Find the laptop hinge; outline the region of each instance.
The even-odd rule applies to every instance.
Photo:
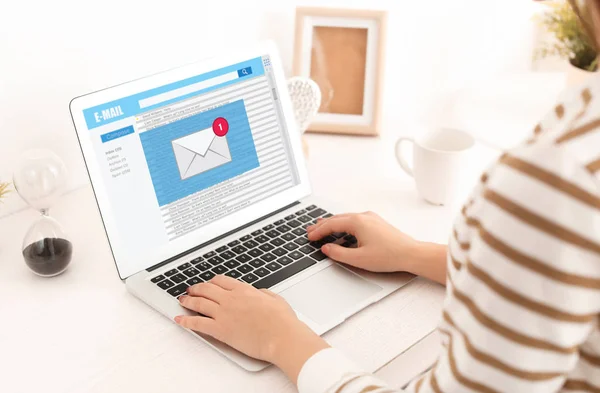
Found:
[[[185,256],[220,240],[242,230],[266,219],[290,208],[301,203],[299,200],[294,202],[257,219],[223,234],[204,243],[194,247],[188,250],[150,267],[145,270],[149,272],[156,270],[161,267]]]

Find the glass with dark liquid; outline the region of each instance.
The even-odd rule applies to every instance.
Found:
[[[41,276],[48,277],[59,275],[66,270],[71,260],[73,250],[72,243],[67,239],[63,229],[57,221],[46,215],[44,215],[35,222],[29,230],[24,240],[22,253],[27,266],[35,273]]]
[[[72,254],[72,246],[71,242],[65,239],[57,238],[44,238],[25,247],[23,251],[23,256],[28,267],[36,274],[47,277],[57,275],[65,271],[71,260]]]

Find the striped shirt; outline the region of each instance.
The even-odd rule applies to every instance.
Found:
[[[600,78],[591,85],[568,92],[548,116],[536,126],[532,137],[520,146],[506,153],[486,172],[456,221],[448,246],[447,293],[439,328],[442,338],[441,352],[433,368],[411,383],[404,391],[421,393],[458,392],[600,392]],[[298,386],[300,393],[340,393],[393,392],[397,391],[355,365],[334,349],[325,349],[307,360],[299,376]]]

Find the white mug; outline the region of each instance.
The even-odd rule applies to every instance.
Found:
[[[464,186],[470,152],[475,144],[474,138],[468,133],[456,129],[438,128],[416,138],[402,137],[396,142],[395,152],[398,163],[405,172],[415,179],[417,189],[419,193],[426,201],[435,205],[446,205],[452,203],[460,192],[460,187]],[[413,143],[413,163],[412,168],[407,162],[400,150],[401,145],[406,142]]]

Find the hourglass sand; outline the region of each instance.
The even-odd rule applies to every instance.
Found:
[[[56,220],[49,216],[49,209],[63,193],[66,183],[66,168],[62,160],[55,154],[48,150],[37,149],[25,152],[22,159],[13,176],[14,187],[23,200],[35,209],[40,211],[41,217],[33,223],[25,235],[22,252],[26,263],[33,272],[41,276],[48,277],[59,275],[67,269],[72,257],[72,244],[68,239],[62,227]]]

